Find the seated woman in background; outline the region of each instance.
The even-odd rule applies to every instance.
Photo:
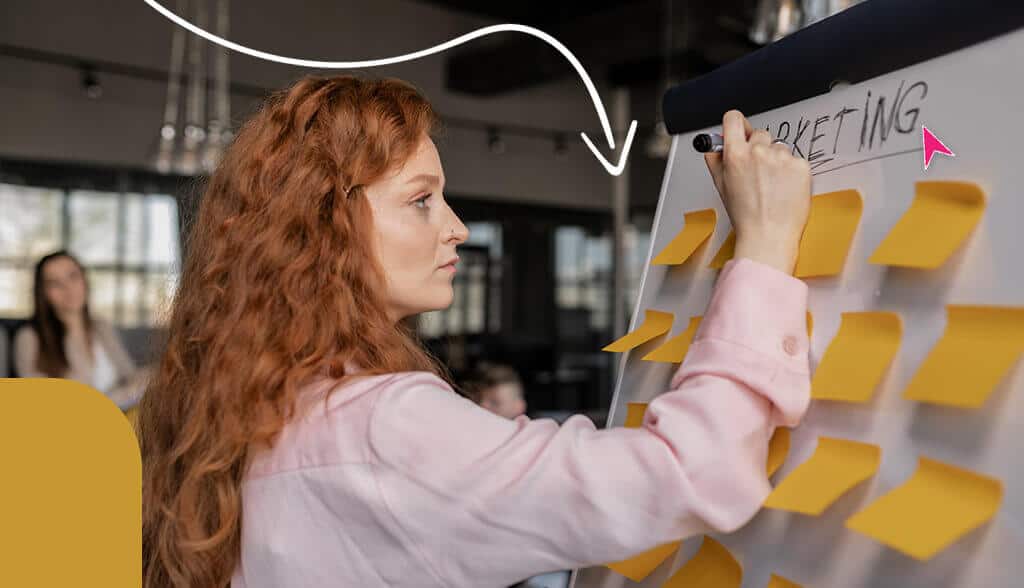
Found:
[[[500,416],[510,419],[514,419],[526,413],[526,406],[521,379],[514,369],[508,366],[482,362],[469,376],[463,387],[466,396],[480,406]]]
[[[29,323],[19,331],[15,339],[15,366],[19,377],[48,377],[74,380],[88,385],[102,392],[124,409],[136,403],[145,385],[145,370],[137,369],[111,325],[91,317],[88,307],[88,287],[84,270],[78,260],[65,251],[58,251],[42,258],[36,265],[34,279],[34,313]]]

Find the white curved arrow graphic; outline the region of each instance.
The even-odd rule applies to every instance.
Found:
[[[615,150],[615,139],[602,101],[591,79],[577,58],[561,43],[549,34],[529,26],[514,24],[503,24],[484,27],[429,48],[406,54],[382,59],[359,61],[324,61],[300,59],[277,55],[257,50],[235,43],[211,33],[182,18],[154,0],[142,0],[149,6],[179,26],[211,42],[232,50],[261,59],[297,66],[327,69],[347,69],[366,68],[394,64],[417,59],[441,52],[490,34],[504,32],[519,32],[541,39],[559,51],[570,63],[581,78],[594,104],[610,149]],[[622,174],[635,134],[638,121],[634,120],[630,124],[617,165],[612,165],[600,152],[585,133],[581,133],[582,139],[609,173],[616,176]]]

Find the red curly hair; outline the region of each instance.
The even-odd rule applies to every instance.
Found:
[[[321,374],[343,379],[346,364],[358,366],[368,374],[413,370],[442,371],[406,328],[391,321],[384,307],[384,279],[374,251],[372,212],[363,188],[406,161],[422,139],[434,133],[438,120],[427,100],[411,85],[397,80],[368,80],[353,76],[309,77],[270,97],[261,110],[245,124],[206,188],[191,235],[180,287],[171,312],[168,343],[160,365],[139,407],[139,432],[143,461],[143,584],[146,588],[227,586],[240,557],[241,485],[250,448],[259,444],[272,445],[285,424],[294,416],[296,396],[303,385]]]

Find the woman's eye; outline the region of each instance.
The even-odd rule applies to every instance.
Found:
[[[413,201],[412,205],[423,210],[428,208],[427,202],[431,195],[427,194]]]

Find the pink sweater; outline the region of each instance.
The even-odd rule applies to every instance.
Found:
[[[642,428],[597,430],[591,420],[576,415],[560,426],[550,419],[505,421],[457,395],[440,378],[424,373],[401,373],[357,379],[341,386],[329,381],[310,386],[304,398],[322,400],[285,428],[274,449],[256,454],[244,482],[241,561],[233,577],[232,588],[405,587],[483,588],[505,586],[537,573],[618,561],[660,544],[709,531],[730,532],[748,522],[771,490],[765,470],[768,441],[776,425],[796,426],[809,404],[808,342],[805,319],[807,290],[802,282],[764,265],[741,258],[725,266],[698,333],[668,390],[649,404]],[[334,388],[325,406],[322,395]]]

